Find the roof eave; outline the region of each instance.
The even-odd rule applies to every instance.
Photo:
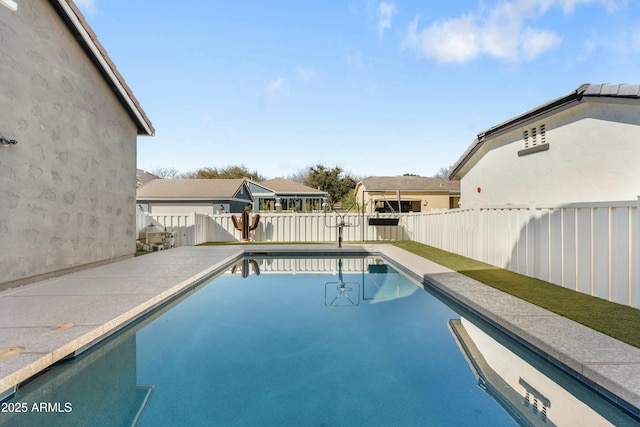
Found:
[[[537,120],[543,116],[547,116],[560,110],[566,109],[581,101],[584,93],[590,85],[588,84],[583,84],[574,91],[567,95],[553,100],[535,108],[492,127],[478,134],[475,140],[458,160],[450,170],[447,176],[452,180],[456,178],[463,167],[475,154],[487,140],[512,130],[527,122]]]
[[[327,192],[296,192],[278,191],[274,191],[274,194],[280,195],[293,196],[305,196],[303,197],[312,196],[322,196],[328,194]]]
[[[153,126],[130,89],[101,44],[85,20],[82,14],[74,3],[69,0],[50,0],[65,22],[76,37],[99,70],[121,101],[136,123],[138,135],[154,136],[155,132]]]

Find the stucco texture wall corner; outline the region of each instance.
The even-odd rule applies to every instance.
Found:
[[[0,284],[129,255],[135,251],[135,183],[137,126],[49,3],[36,0],[21,1],[17,12],[0,15],[3,42],[0,46],[0,72],[4,84],[0,91],[0,115],[3,119],[1,133],[20,142],[13,147],[0,147],[0,247]]]

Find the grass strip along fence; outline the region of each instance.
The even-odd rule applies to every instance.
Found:
[[[465,257],[412,241],[398,241],[393,243],[396,246],[434,262],[480,282],[572,320],[636,347],[640,348],[640,310],[588,295],[541,280],[516,273]]]

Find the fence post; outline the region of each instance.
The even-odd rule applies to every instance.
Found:
[[[537,212],[535,203],[529,206],[529,217],[527,221],[526,242],[526,250],[527,254],[526,259],[526,275],[533,277],[538,277],[536,269],[537,269],[536,257],[538,252],[537,247]]]
[[[472,231],[472,237],[474,241],[472,251],[473,249],[473,258],[477,260],[482,260],[481,254],[483,242],[482,235],[483,231],[480,206],[475,205],[473,211],[475,218],[475,230]]]
[[[197,214],[195,211],[192,213],[193,231],[193,240],[190,246],[194,246],[198,244],[198,226],[197,222],[198,218],[197,219]]]

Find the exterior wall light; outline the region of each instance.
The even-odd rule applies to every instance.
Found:
[[[17,9],[17,5],[15,1],[9,0],[0,0],[0,5],[2,5],[8,8],[13,11],[16,11]]]

